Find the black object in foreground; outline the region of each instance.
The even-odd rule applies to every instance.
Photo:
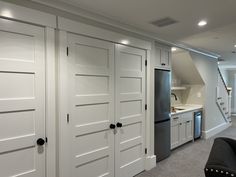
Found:
[[[216,138],[213,145],[207,162],[204,169],[206,177],[236,177],[236,140],[230,139],[231,138],[219,137],[221,138]]]

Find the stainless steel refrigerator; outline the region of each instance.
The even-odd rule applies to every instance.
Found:
[[[154,131],[155,129],[155,154],[157,158],[157,162],[158,162],[166,158],[170,155],[171,151],[170,150],[170,104],[171,84],[171,78],[170,71],[165,70],[155,69],[155,106],[154,104],[155,109],[154,116],[155,126]]]

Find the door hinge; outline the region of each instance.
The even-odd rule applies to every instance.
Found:
[[[147,154],[147,148],[145,148],[145,154]]]
[[[47,144],[48,142],[48,138],[46,136],[45,141]]]
[[[66,50],[67,56],[69,55],[69,48],[68,46]]]
[[[147,66],[147,60],[145,60],[145,66]]]
[[[147,110],[147,104],[145,104],[145,110]]]
[[[70,119],[69,114],[67,114],[67,123],[69,123]]]

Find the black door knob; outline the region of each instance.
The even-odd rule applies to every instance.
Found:
[[[40,137],[37,141],[37,145],[41,146],[45,144],[45,140],[41,138]]]
[[[116,125],[115,127],[115,124],[110,124],[110,129],[115,129]]]
[[[119,122],[115,125],[120,128],[123,126],[122,123]]]

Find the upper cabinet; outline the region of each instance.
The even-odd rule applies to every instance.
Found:
[[[171,68],[171,47],[162,45],[157,43],[155,45],[155,68],[158,68],[170,70]]]

